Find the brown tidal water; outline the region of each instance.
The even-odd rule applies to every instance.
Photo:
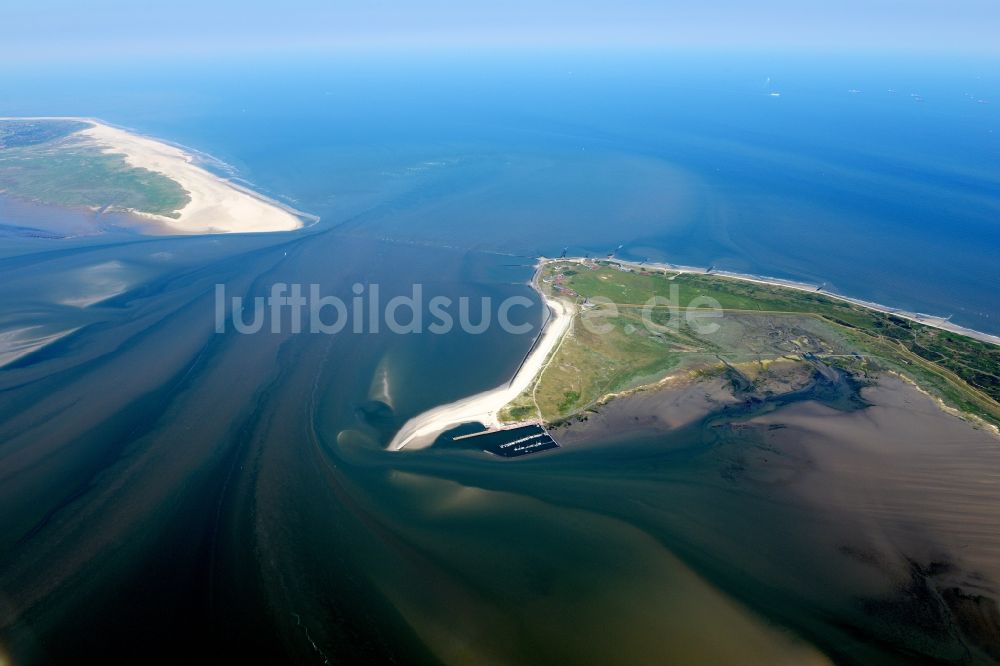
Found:
[[[556,437],[586,449],[658,445],[674,450],[679,465],[665,474],[663,491],[673,499],[670,507],[654,502],[633,514],[704,575],[738,598],[750,599],[759,612],[796,631],[837,661],[852,663],[907,663],[917,660],[989,664],[1000,657],[1000,442],[996,435],[941,410],[933,399],[895,376],[883,375],[876,384],[843,393],[821,386],[753,404],[738,401],[720,381],[700,382],[673,390],[645,393],[603,407],[585,423],[572,424]],[[678,417],[689,425],[663,423]],[[609,431],[630,433],[609,438]]]
[[[437,663],[442,662],[873,663],[996,661],[996,442],[886,377],[877,389],[830,381],[791,395],[749,403],[720,384],[647,395],[609,405],[585,424],[560,433],[564,448],[516,461],[446,448],[391,454],[381,447],[410,416],[508,380],[532,336],[214,334],[214,285],[233,295],[262,295],[275,282],[315,283],[344,298],[354,282],[379,283],[388,298],[421,281],[429,295],[522,296],[534,256],[607,252],[621,245],[622,256],[780,276],[998,333],[995,268],[1000,262],[998,108],[971,102],[965,93],[1000,98],[996,66],[964,59],[785,58],[779,54],[629,55],[599,52],[517,56],[233,59],[42,68],[0,63],[3,115],[85,114],[194,147],[226,161],[209,165],[322,220],[299,234],[146,239],[123,231],[126,221],[0,200],[0,332],[60,340],[0,367],[0,659],[18,663]],[[928,103],[872,92],[919,89]],[[766,75],[788,92],[779,100],[764,93]]]
[[[379,282],[386,298],[422,281],[428,294],[483,296],[529,295],[530,258],[365,240],[318,228],[302,234],[149,240],[127,235],[104,237],[67,248],[36,245],[0,260],[8,316],[76,332],[0,369],[0,647],[17,664],[83,661],[162,663],[197,659],[277,663],[408,662],[898,663],[914,658],[984,662],[995,650],[997,439],[939,410],[927,397],[887,375],[873,388],[828,372],[797,391],[750,401],[720,382],[679,386],[610,403],[587,421],[556,432],[565,447],[514,461],[448,447],[393,453],[381,448],[406,419],[428,408],[501,383],[514,369],[533,338],[499,333],[434,335],[214,334],[214,287],[221,281],[230,294],[263,295],[274,282],[316,283],[347,298],[352,282]],[[537,300],[528,320],[542,319]]]
[[[122,234],[61,247],[37,244],[0,262],[8,326],[70,327],[76,332],[0,369],[0,646],[18,663],[49,663],[80,659],[170,661],[199,650],[219,658],[295,660],[301,648],[312,652],[306,632],[348,656],[403,654],[419,658],[422,648],[377,592],[353,541],[366,533],[364,498],[355,496],[350,479],[331,479],[324,471],[336,462],[318,438],[335,440],[338,429],[360,428],[374,436],[426,408],[502,381],[514,368],[531,338],[488,332],[481,335],[291,334],[219,335],[214,332],[214,287],[223,282],[231,295],[265,294],[274,282],[319,283],[325,293],[349,298],[352,282],[379,282],[386,298],[409,291],[413,281],[421,281],[430,294],[495,298],[532,292],[522,284],[531,271],[515,258],[351,240],[325,233],[151,240]],[[118,261],[125,291],[85,307],[62,303],[61,284],[80,284],[93,266]],[[374,427],[363,421],[380,368],[392,380],[384,424]],[[430,372],[442,381],[436,389],[421,387]],[[481,343],[498,352],[479,360]],[[525,310],[537,325],[541,310]]]

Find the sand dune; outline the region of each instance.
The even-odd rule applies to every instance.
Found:
[[[303,227],[302,221],[294,214],[275,203],[242,189],[194,164],[193,157],[179,148],[88,119],[81,119],[93,125],[78,133],[93,141],[109,153],[122,154],[129,165],[162,174],[179,183],[189,193],[190,201],[179,213],[179,218],[173,218],[145,213],[136,213],[143,217],[153,219],[174,231],[182,233],[222,233],[284,231]]]

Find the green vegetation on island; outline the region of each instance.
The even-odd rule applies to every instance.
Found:
[[[73,120],[20,119],[16,120],[0,120],[0,194],[40,203],[69,207],[84,207],[102,210],[133,211],[175,218],[190,199],[187,192],[175,181],[161,174],[130,166],[121,155],[104,153],[100,146],[81,137],[78,132],[88,127],[89,123]]]
[[[815,292],[709,274],[688,273],[602,261],[559,260],[546,262],[539,272],[539,287],[547,296],[575,302],[578,310],[568,332],[531,386],[502,412],[502,419],[513,421],[538,417],[552,423],[583,412],[614,394],[647,386],[677,372],[713,372],[729,364],[749,368],[758,375],[774,362],[825,362],[869,377],[888,370],[902,374],[955,408],[1000,425],[1000,347]],[[706,305],[717,303],[721,316],[705,317]]]

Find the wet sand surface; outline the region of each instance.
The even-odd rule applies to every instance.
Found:
[[[690,454],[679,467],[688,469],[687,490],[663,489],[686,507],[684,517],[659,512],[649,518],[668,531],[667,539],[710,579],[797,630],[839,660],[870,663],[925,659],[985,663],[1000,658],[1000,438],[941,409],[933,399],[896,376],[885,374],[873,385],[858,389],[856,405],[847,407],[842,399],[775,400],[742,394],[738,402],[718,379],[689,384],[680,389],[644,392],[606,404],[585,420],[557,430],[554,436],[568,447],[606,446],[611,432],[624,448],[638,442],[667,448],[680,445]],[[687,433],[674,423],[690,423],[699,410],[701,434]],[[789,606],[800,608],[799,617],[788,617]]]
[[[656,389],[637,391],[621,398],[611,400],[552,429],[559,442],[566,445],[582,445],[620,436],[624,432],[631,430],[671,430],[693,423],[712,411],[739,404],[740,400],[734,397],[728,383],[722,380],[699,381],[686,377],[678,377],[669,380]]]
[[[449,297],[529,295],[530,265],[512,267],[506,257],[402,246],[306,230],[304,237],[235,236],[225,246],[210,238],[122,240],[115,246],[3,260],[6,299],[43,322],[79,323],[81,330],[6,365],[0,373],[0,648],[17,663],[179,663],[193,659],[248,662],[567,663],[907,663],[915,658],[984,661],[996,645],[995,439],[942,411],[918,392],[886,376],[869,389],[828,368],[797,364],[761,387],[729,372],[615,400],[556,433],[563,448],[507,461],[478,451],[443,448],[384,450],[394,433],[414,415],[508,380],[531,344],[530,336],[245,335],[213,333],[213,286],[222,281],[232,295],[263,295],[274,281],[316,283],[345,299],[377,255],[384,296],[407,293],[413,274]],[[82,280],[114,259],[117,263],[112,284]],[[44,276],[68,276],[76,292],[57,290]],[[87,297],[86,307],[63,302]]]

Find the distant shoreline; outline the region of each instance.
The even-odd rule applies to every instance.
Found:
[[[36,116],[32,117],[5,117],[0,120],[58,120],[83,122],[90,126],[69,135],[82,137],[109,154],[120,154],[128,165],[160,174],[178,183],[188,196],[189,202],[178,210],[177,218],[129,209],[131,215],[155,223],[167,232],[186,234],[274,232],[301,229],[309,216],[217,175],[198,165],[194,151],[117,127],[94,118],[66,116]]]
[[[579,263],[586,261],[608,261],[635,269],[653,268],[683,274],[698,274],[721,277],[797,290],[809,293],[816,293],[837,300],[849,303],[887,314],[891,314],[923,325],[963,335],[984,342],[1000,346],[1000,336],[995,335],[957,325],[942,317],[906,311],[865,300],[821,290],[820,285],[816,285],[777,278],[719,270],[704,268],[653,262],[637,262],[614,258],[593,260],[578,257],[547,260],[550,261],[567,261]]]
[[[992,344],[1000,345],[1000,337],[956,325],[937,317],[904,311],[846,296],[818,290],[819,286],[774,278],[694,267],[652,262],[639,263],[615,258],[594,260],[582,257],[547,258],[539,257],[530,284],[554,315],[544,322],[541,331],[511,380],[505,385],[431,409],[409,419],[391,440],[387,448],[393,450],[427,447],[444,431],[466,423],[479,422],[488,428],[499,427],[498,412],[535,381],[544,369],[549,356],[554,352],[565,335],[576,312],[575,306],[565,301],[553,299],[543,292],[538,282],[541,271],[547,264],[559,262],[582,263],[589,261],[604,261],[639,270],[650,268],[681,274],[716,275],[725,278],[798,290],[822,295],[869,309],[903,318],[931,327],[952,332]]]

